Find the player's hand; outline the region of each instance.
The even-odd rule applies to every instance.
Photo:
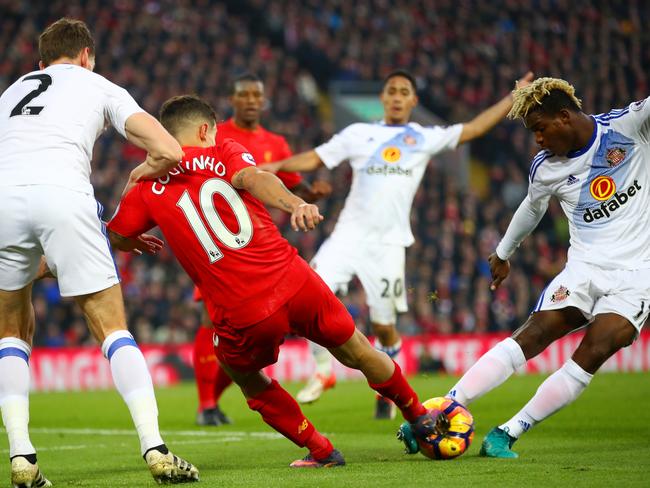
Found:
[[[490,267],[490,271],[493,279],[489,288],[493,291],[497,289],[505,278],[507,277],[510,271],[510,264],[508,260],[502,260],[498,257],[496,253],[492,253],[488,258],[488,262]]]
[[[534,78],[534,75],[532,71],[528,71],[524,76],[515,81],[515,89],[517,89],[522,88],[531,84]]]
[[[273,162],[271,163],[266,163],[257,165],[258,168],[265,171],[275,174],[280,170],[282,164],[279,162]]]
[[[109,230],[109,239],[113,247],[124,252],[131,252],[137,255],[141,255],[144,253],[154,255],[164,247],[164,242],[155,236],[147,234],[142,234],[134,238],[127,238]]]
[[[311,187],[311,191],[312,195],[314,201],[324,198],[328,197],[332,192],[332,187],[330,183],[326,181],[322,180],[317,180],[312,183]]]
[[[323,220],[324,216],[320,215],[318,207],[312,204],[304,203],[297,206],[291,216],[291,225],[294,231],[302,230],[306,232],[313,229]]]

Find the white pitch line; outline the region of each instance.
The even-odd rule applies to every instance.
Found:
[[[284,437],[281,434],[272,432],[256,432],[234,431],[221,431],[217,432],[193,430],[162,430],[162,434],[168,436],[198,437],[227,438],[248,438],[280,439]],[[32,428],[29,432],[33,434],[60,435],[82,435],[105,436],[135,436],[135,430],[123,429],[102,429],[80,428]]]

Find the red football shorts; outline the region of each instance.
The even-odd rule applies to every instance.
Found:
[[[216,352],[218,359],[233,369],[242,372],[250,372],[259,370],[277,361],[280,347],[287,334],[299,335],[328,348],[341,346],[351,338],[355,330],[355,324],[347,309],[313,270],[306,268],[307,278],[302,288],[274,313],[261,321],[246,328],[234,328],[222,323],[217,329],[218,341]]]

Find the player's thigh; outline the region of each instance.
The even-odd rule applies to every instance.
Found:
[[[226,322],[216,325],[215,352],[220,363],[225,364],[228,368],[241,373],[249,373],[257,371],[276,362],[278,358],[280,345],[284,342],[285,336],[290,333],[290,329],[288,317],[288,308],[285,304],[273,314],[257,323],[244,327],[233,327]]]
[[[581,311],[575,307],[565,307],[565,308],[549,310],[542,310],[531,314],[523,325],[513,333],[512,337],[520,346],[527,360],[536,356],[548,347],[554,341],[579,328],[585,326],[588,322]]]
[[[639,333],[650,313],[650,270],[641,269],[639,270],[606,270],[596,273],[596,283],[603,293],[595,303],[593,310],[594,315],[613,313],[626,318]]]
[[[325,240],[310,263],[311,268],[315,271],[334,293],[343,295],[347,295],[348,285],[354,275],[354,268],[353,264],[356,258],[356,254],[354,246],[340,238],[331,237]]]
[[[93,336],[102,344],[105,338],[113,332],[127,329],[127,325],[122,292],[119,283],[106,289],[96,292],[84,295],[76,296],[75,300],[83,311],[85,317],[89,328]]]
[[[15,291],[23,289],[33,280],[36,275],[42,253],[41,247],[34,230],[31,215],[32,201],[35,187],[25,186],[16,187],[3,187],[0,192],[0,290],[9,291]]]
[[[590,269],[587,265],[580,263],[568,263],[565,267],[547,286],[542,292],[535,305],[531,314],[525,323],[513,334],[513,338],[519,343],[527,359],[534,357],[554,341],[570,332],[587,324],[593,317],[593,307],[597,298],[591,279]]]
[[[355,271],[365,291],[370,312],[370,321],[378,326],[395,325],[397,312],[404,312],[408,310],[405,285],[405,247],[379,244],[364,245],[364,255],[355,262]]]
[[[313,270],[307,270],[308,275],[300,291],[287,302],[289,324],[293,333],[306,338],[326,348],[333,348],[342,345],[354,334],[355,328],[354,321],[342,302],[337,298],[322,279]]]
[[[0,290],[0,338],[11,337],[17,337],[30,344],[31,344],[35,326],[34,312],[31,300],[31,296],[32,284],[31,283],[21,289],[12,291],[8,291]]]
[[[639,332],[634,324],[624,317],[616,313],[601,313],[596,315],[592,323],[587,327],[585,335],[572,357],[579,366],[589,373],[594,374],[602,365],[608,359],[620,349],[631,344]]]
[[[76,296],[85,295],[107,289],[118,283],[119,279],[117,268],[113,259],[104,224],[101,220],[103,209],[92,195],[51,186],[41,186],[39,194],[34,200],[34,227],[50,269],[57,278],[62,296]]]

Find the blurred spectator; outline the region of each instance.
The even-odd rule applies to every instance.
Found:
[[[0,0],[0,91],[21,75],[36,68],[38,60],[36,36],[48,23],[64,15],[85,19],[94,33],[98,50],[97,71],[128,89],[145,109],[155,114],[166,98],[185,92],[197,92],[212,102],[222,119],[229,115],[227,100],[230,79],[244,71],[252,71],[264,78],[269,104],[265,126],[286,136],[295,152],[316,146],[334,133],[326,95],[329,83],[335,80],[379,80],[396,67],[410,68],[417,78],[421,103],[452,124],[491,104],[513,87],[515,78],[531,68],[536,74],[563,77],[574,84],[587,112],[598,113],[650,95],[650,41],[644,26],[650,25],[650,2],[643,0],[542,0],[485,2],[477,0],[319,0],[237,0],[221,1],[121,0],[113,2],[69,0],[36,1]],[[493,250],[526,190],[529,163],[536,150],[531,136],[517,123],[505,122],[486,137],[472,144],[472,185],[464,188],[437,166],[431,166],[415,199],[413,220],[417,243],[407,252],[407,287],[411,312],[401,319],[405,333],[438,333],[510,330],[525,318],[548,279],[564,265],[568,233],[567,222],[554,201],[535,235],[525,241],[513,260],[513,272],[498,293],[491,295],[486,257]],[[198,309],[191,299],[191,284],[168,251],[155,258],[118,255],[131,329],[141,343],[186,341],[198,324]],[[54,282],[41,282],[34,287],[38,345],[85,344],[89,339],[79,326],[81,315],[71,302],[60,298]],[[112,214],[129,171],[145,155],[116,136],[102,138],[96,146],[92,178],[97,197]],[[328,221],[313,234],[296,234],[286,228],[286,217],[279,220],[289,241],[309,260],[332,226],[349,186],[350,172],[346,167],[312,177],[330,178],[336,193],[320,206]],[[364,328],[368,317],[358,287],[344,300],[359,325]]]

